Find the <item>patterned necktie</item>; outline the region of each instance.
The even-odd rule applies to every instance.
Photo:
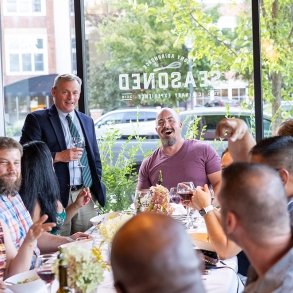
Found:
[[[83,166],[81,171],[82,173],[83,185],[86,187],[91,187],[92,183],[92,179],[89,165],[88,160],[86,149],[84,148],[80,161]],[[66,118],[68,122],[70,132],[72,137],[76,137],[80,138],[80,135],[74,123],[73,122],[71,117],[69,113],[66,117]]]

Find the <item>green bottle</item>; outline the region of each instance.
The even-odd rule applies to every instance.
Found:
[[[59,288],[56,293],[71,293],[74,291],[70,289],[67,284],[67,265],[65,265],[63,256],[62,251],[61,251],[58,256],[59,264],[58,264],[59,282]]]

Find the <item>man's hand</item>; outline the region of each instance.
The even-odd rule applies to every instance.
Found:
[[[79,193],[74,203],[78,208],[82,208],[80,207],[87,205],[92,198],[90,190],[88,187],[84,187]]]
[[[67,149],[60,152],[57,152],[55,155],[54,163],[59,162],[65,162],[76,161],[80,159],[82,155],[83,151],[83,148],[69,148],[71,149]]]
[[[205,208],[210,205],[211,205],[211,194],[209,188],[207,184],[205,184],[203,188],[201,186],[197,186],[196,190],[194,192],[193,190],[193,195],[191,199],[191,206],[195,209],[199,210]]]
[[[46,215],[42,215],[39,220],[34,223],[30,228],[28,232],[24,241],[28,243],[32,243],[38,239],[44,232],[48,232],[52,230],[52,228],[56,226],[56,223],[45,223],[48,218],[48,216]]]
[[[247,125],[242,119],[234,118],[224,118],[217,124],[216,133],[216,137],[219,137],[224,139],[226,138],[231,141],[234,142],[237,140],[241,140],[248,131],[248,129]]]

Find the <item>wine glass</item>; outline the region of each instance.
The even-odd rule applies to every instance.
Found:
[[[195,186],[194,186],[193,182],[182,182],[177,184],[177,192],[180,196],[182,205],[186,208],[187,217],[186,215],[186,224],[187,230],[191,225],[192,227],[192,219],[190,215],[191,208],[189,204],[190,204],[191,198],[193,194],[193,190],[195,190]]]
[[[85,146],[85,141],[80,137],[72,137],[72,145],[77,148],[84,148]],[[76,160],[78,161],[78,165],[76,166],[81,167],[85,167],[85,166],[81,164],[80,159]]]
[[[52,269],[53,264],[57,257],[56,254],[45,254],[43,255],[39,255],[36,260],[35,264],[35,268],[38,275],[46,284],[47,289],[48,293],[51,293],[51,289],[53,281],[54,281],[55,275]]]
[[[173,203],[179,204],[181,200],[181,198],[179,194],[177,192],[177,187],[171,187],[169,192],[170,196],[170,202]]]
[[[136,190],[135,195],[133,200],[136,212],[137,213],[142,212],[147,208],[148,204],[148,198],[150,195],[150,190],[148,189],[143,189],[141,190]]]

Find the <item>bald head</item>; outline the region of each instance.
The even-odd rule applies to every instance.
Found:
[[[182,225],[170,217],[161,214],[149,213],[141,213],[130,220],[118,231],[112,243],[111,262],[115,284],[119,292],[136,293],[165,293],[180,292],[184,293],[199,292],[204,292],[201,279],[201,275],[199,267],[199,261],[192,247],[190,239]]]
[[[176,119],[177,121],[181,121],[180,120],[178,113],[174,110],[170,108],[166,107],[164,108],[163,108],[158,112],[157,117],[157,122],[163,114],[168,113],[169,116],[173,116],[175,120]]]
[[[261,243],[261,241],[267,241],[284,233],[290,233],[289,215],[287,209],[287,201],[285,191],[281,179],[276,171],[264,165],[259,164],[239,163],[235,163],[223,170],[223,178],[221,190],[219,196],[219,200],[224,223],[228,212],[234,213],[250,239],[257,243]]]
[[[156,130],[161,140],[163,147],[170,147],[178,143],[182,142],[183,139],[181,135],[182,125],[179,116],[175,110],[168,108],[163,108],[158,114],[156,120]]]

